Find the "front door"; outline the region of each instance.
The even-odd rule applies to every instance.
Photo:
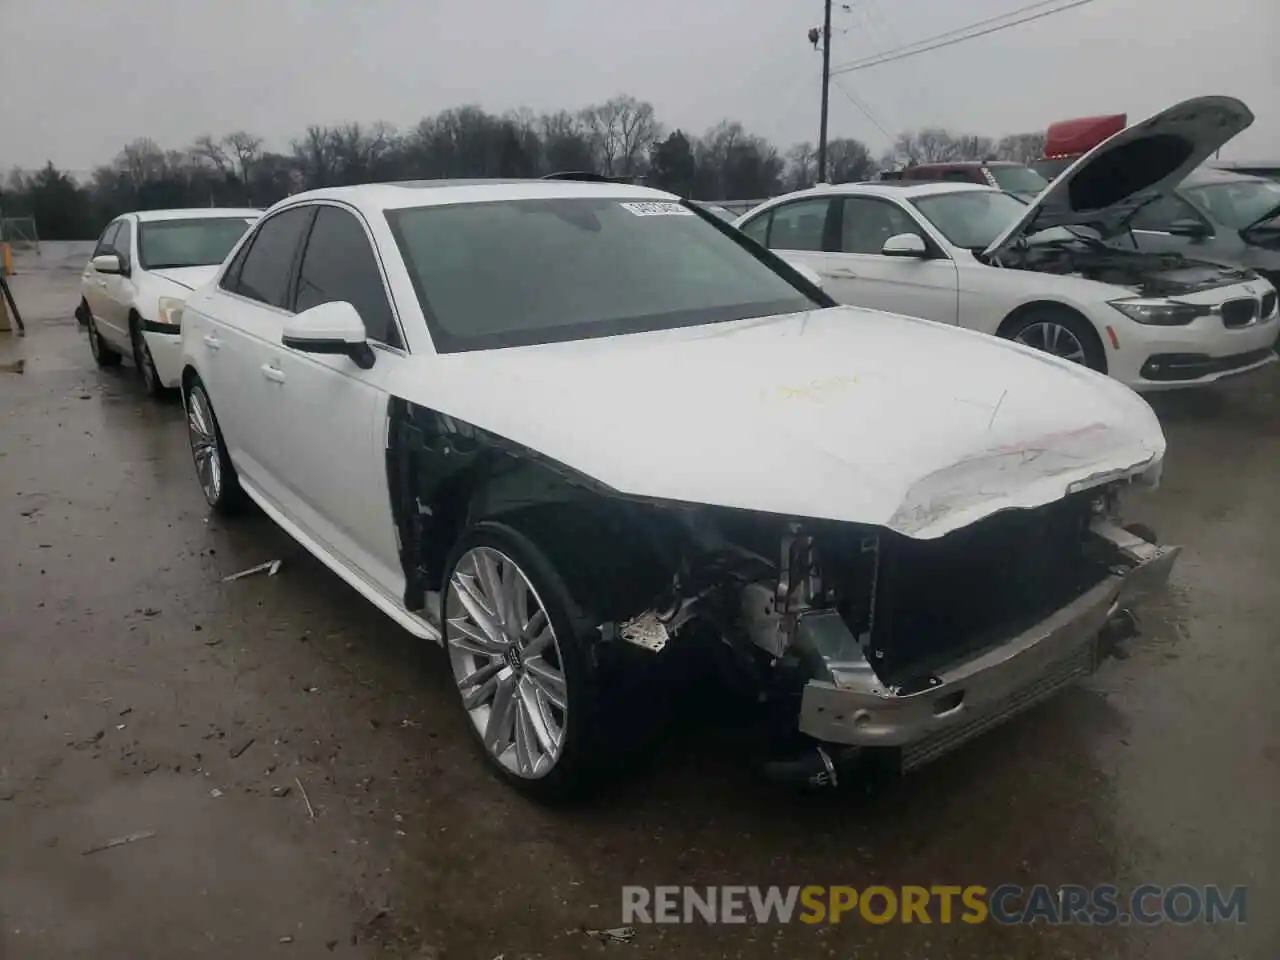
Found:
[[[951,324],[958,321],[958,278],[956,265],[929,236],[923,227],[905,210],[891,201],[873,197],[843,197],[836,211],[836,228],[839,238],[839,253],[828,254],[824,288],[840,302]],[[927,253],[924,257],[885,256],[881,251],[887,239],[902,234],[914,234],[924,242]]]
[[[123,221],[115,221],[108,225],[99,239],[83,272],[81,285],[82,295],[93,317],[95,325],[110,343],[114,342],[107,320],[109,298],[108,293],[108,284],[110,275],[100,273],[93,267],[92,260],[101,255],[114,254],[114,242],[123,225]]]
[[[298,313],[327,302],[350,302],[361,316],[376,359],[372,369],[362,370],[347,356],[305,353],[282,346],[278,338],[266,352],[271,396],[267,429],[271,443],[259,453],[262,464],[295,520],[314,533],[368,579],[392,595],[403,596],[403,576],[390,506],[384,444],[388,403],[387,384],[397,364],[408,363],[403,340],[369,236],[357,214],[341,206],[321,204],[305,244],[297,276],[293,308]]]

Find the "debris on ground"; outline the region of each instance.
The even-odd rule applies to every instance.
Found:
[[[214,798],[219,798],[223,796],[223,791],[218,788],[213,788],[210,792],[210,796]]]
[[[279,786],[274,786],[271,791],[272,797],[277,798],[287,797],[291,791],[292,788],[287,785],[281,785]]]
[[[294,937],[286,935],[279,938],[278,942],[282,944],[290,944],[294,942]]]
[[[140,831],[111,839],[102,844],[88,848],[82,851],[82,855],[88,855],[154,837],[156,835],[155,831]]]
[[[223,577],[222,582],[231,582],[246,577],[260,573],[266,572],[268,576],[274,576],[280,568],[282,561],[278,560],[266,562],[230,575]]]
[[[249,747],[255,742],[256,737],[250,737],[239,744],[235,746],[228,752],[231,759],[237,759],[246,752]]]
[[[628,943],[635,937],[635,929],[631,927],[618,927],[614,928],[596,930],[583,928],[582,932],[588,936],[598,939],[603,943]]]
[[[309,815],[309,817],[313,822],[315,818],[315,813],[306,791],[299,778],[295,777],[295,783],[297,786],[306,805]]]

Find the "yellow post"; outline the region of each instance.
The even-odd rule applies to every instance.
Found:
[[[4,242],[0,247],[0,261],[2,261],[3,271],[4,276],[13,276],[13,271],[12,250],[11,246],[8,242]]]

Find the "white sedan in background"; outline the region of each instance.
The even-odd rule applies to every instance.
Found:
[[[827,292],[841,302],[953,324],[1015,340],[1105,372],[1137,390],[1197,386],[1276,362],[1277,292],[1270,282],[1252,270],[1164,253],[1139,253],[1127,227],[1135,211],[1173,192],[1187,175],[1254,120],[1244,103],[1225,97],[1205,97],[1183,102],[1113,136],[1074,163],[1030,204],[992,188],[965,184],[890,182],[823,186],[771,200],[736,221],[740,230],[795,264],[814,269]]]
[[[774,716],[779,742],[762,737],[753,746],[782,754],[773,775],[833,783],[842,760],[872,749],[920,764],[1092,669],[1109,648],[1098,633],[1116,609],[1167,577],[1177,553],[1124,530],[1115,517],[1123,488],[1158,482],[1166,440],[1147,402],[1111,379],[1023,346],[927,322],[838,305],[802,275],[722,221],[665,192],[625,184],[546,181],[389,183],[295,194],[267,212],[210,283],[190,295],[182,313],[183,391],[193,458],[205,499],[220,512],[248,497],[362,595],[416,636],[444,643],[466,723],[493,768],[510,783],[546,799],[591,786],[677,693],[688,653],[706,655]]]
[[[148,393],[154,396],[180,384],[180,310],[188,293],[212,277],[223,260],[262,211],[254,209],[197,208],[130,212],[117,217],[105,228],[81,277],[81,301],[76,310],[77,321],[87,328],[91,350],[98,366],[116,366],[125,355],[132,359]]]

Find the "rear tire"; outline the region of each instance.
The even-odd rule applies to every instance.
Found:
[[[193,377],[186,389],[185,404],[187,415],[188,436],[198,479],[208,505],[219,515],[233,515],[241,511],[247,498],[240,485],[237,474],[229,456],[220,428],[203,384],[198,377]]]
[[[1031,308],[1001,329],[1000,336],[1080,364],[1102,373],[1106,373],[1106,358],[1101,339],[1093,325],[1082,316],[1069,308],[1050,305],[1044,305]]]
[[[90,312],[86,323],[91,353],[97,366],[101,368],[107,368],[119,366],[123,356],[107,344],[97,329],[95,320]]]

